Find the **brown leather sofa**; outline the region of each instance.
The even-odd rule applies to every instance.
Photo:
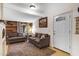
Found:
[[[7,33],[6,40],[7,44],[15,43],[19,42],[23,42],[27,40],[27,37],[25,37],[20,33],[16,33],[12,32],[14,33]]]
[[[29,37],[29,42],[35,45],[36,47],[41,48],[49,47],[50,41],[50,36],[47,34],[40,33],[36,33],[35,36],[33,36]],[[43,38],[43,36],[44,36],[44,37]]]

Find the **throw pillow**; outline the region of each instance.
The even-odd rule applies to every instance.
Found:
[[[40,39],[45,39],[45,35],[42,35]]]

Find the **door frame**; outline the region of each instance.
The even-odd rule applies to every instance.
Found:
[[[53,47],[57,48],[54,46],[54,39],[55,41],[54,37],[55,33],[54,35],[54,21],[55,17],[60,15],[67,14],[67,13],[71,14],[71,18],[69,22],[70,28],[71,30],[68,32],[70,32],[69,36],[70,46],[69,44],[70,52],[69,51],[70,55],[72,52],[72,27],[73,15],[73,11],[70,11],[66,12],[53,16]]]

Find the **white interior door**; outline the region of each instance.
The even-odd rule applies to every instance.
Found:
[[[70,36],[71,32],[70,33],[71,29],[71,13],[64,13],[66,14],[59,15],[55,17],[54,18],[54,47],[55,47],[62,50],[70,53],[70,43],[71,45],[70,38],[71,40]]]

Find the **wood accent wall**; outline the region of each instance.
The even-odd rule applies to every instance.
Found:
[[[6,32],[8,33],[11,32],[9,33],[13,32],[17,32],[17,22],[13,21],[7,21],[6,26]]]
[[[79,34],[79,17],[76,17],[76,34]]]

